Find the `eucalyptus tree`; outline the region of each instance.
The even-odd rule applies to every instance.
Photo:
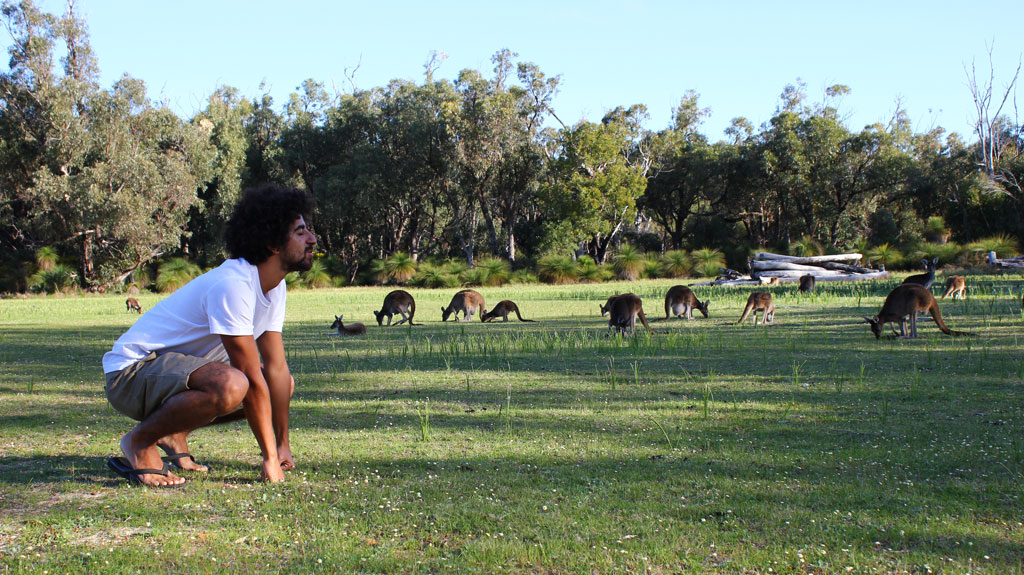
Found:
[[[0,76],[0,118],[5,136],[19,139],[15,176],[10,177],[10,201],[18,206],[19,218],[4,221],[5,237],[18,237],[21,247],[50,244],[77,258],[79,278],[87,286],[107,284],[122,278],[150,260],[177,248],[188,218],[188,210],[199,202],[196,191],[209,174],[214,152],[202,130],[181,121],[168,110],[150,105],[143,82],[125,76],[106,92],[97,85],[98,70],[90,48],[84,23],[72,10],[60,17],[42,13],[27,0],[17,4],[5,2],[2,9],[4,22],[12,37],[10,71]],[[63,53],[59,68],[53,63],[57,53]]]

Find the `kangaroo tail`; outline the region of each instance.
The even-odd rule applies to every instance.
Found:
[[[742,324],[748,316],[753,306],[749,305],[747,305],[744,310],[740,318],[737,323],[738,324]]]
[[[409,319],[408,323],[410,326],[415,325],[421,325],[419,324],[414,324],[413,322],[413,318],[415,314],[415,308],[416,310],[415,302],[414,300],[410,302],[410,306]]]
[[[644,313],[642,309],[642,308],[638,310],[638,314],[637,314],[643,325],[648,331],[652,331],[647,321]]]
[[[937,303],[935,303],[928,309],[933,319],[942,332],[953,337],[970,336],[974,334],[967,332],[952,330],[945,324],[941,316]]]
[[[518,319],[522,322],[535,322],[535,320],[525,319],[522,317],[518,308],[519,307],[514,307],[514,311]]]

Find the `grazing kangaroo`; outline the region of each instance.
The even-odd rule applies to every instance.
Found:
[[[947,278],[946,283],[946,290],[942,297],[944,299],[948,296],[952,295],[952,300],[961,299],[966,299],[966,287],[965,278],[962,276],[955,275]]]
[[[753,322],[756,327],[757,324],[757,312],[763,310],[762,324],[772,323],[774,319],[775,307],[773,303],[771,294],[767,292],[752,292],[748,298],[745,308],[737,324],[742,324],[749,315],[753,312]]]
[[[415,302],[412,296],[407,292],[403,290],[394,290],[387,294],[385,298],[380,311],[373,312],[376,317],[378,326],[382,326],[384,317],[386,317],[388,326],[392,325],[392,316],[396,314],[403,316],[400,321],[394,322],[396,326],[406,322],[410,325],[418,325],[413,323],[413,318],[415,311]]]
[[[343,325],[343,315],[335,316],[335,321],[331,324],[330,329],[337,329],[338,335],[342,336],[349,335],[347,336],[366,335],[366,328],[364,324],[360,323],[353,323],[348,326]]]
[[[512,300],[501,300],[491,311],[484,313],[481,317],[481,321],[488,322],[501,316],[507,323],[509,314],[514,312],[517,318],[522,322],[532,322],[536,321],[522,318],[518,307]]]
[[[472,316],[477,313],[481,314],[481,319],[486,313],[485,303],[482,295],[475,291],[467,288],[456,293],[447,307],[442,307],[442,321],[446,321],[453,313],[455,321],[471,321]],[[463,316],[461,320],[457,317],[459,312],[462,312]]]
[[[614,328],[616,332],[623,333],[627,331],[630,333],[634,333],[637,316],[645,328],[651,331],[642,308],[642,302],[640,298],[632,293],[615,296],[609,300],[609,329]]]
[[[864,317],[865,322],[869,324],[876,338],[880,338],[885,324],[890,323],[899,323],[902,337],[917,338],[917,313],[923,311],[928,312],[943,333],[952,336],[964,336],[972,335],[966,332],[950,330],[945,324],[942,319],[938,304],[931,292],[919,284],[903,284],[898,286],[887,296],[879,313],[873,318]],[[910,327],[909,336],[907,332],[908,315]],[[896,327],[892,327],[894,334]]]
[[[815,292],[815,282],[816,280],[814,275],[807,274],[799,278],[799,288],[798,288],[800,292]]]
[[[142,312],[142,307],[138,299],[133,297],[129,297],[125,300],[126,306],[126,311],[135,311],[139,314],[143,313]]]
[[[926,273],[912,275],[906,278],[902,283],[905,284],[915,284],[923,286],[927,289],[931,287],[935,280],[935,276],[936,266],[938,262],[938,257],[935,257],[930,263],[925,259],[921,260],[926,268]]]
[[[682,316],[686,319],[692,319],[692,313],[693,309],[699,310],[705,318],[709,318],[708,306],[710,299],[702,302],[696,297],[694,293],[689,287],[681,285],[675,285],[670,288],[665,297],[665,306],[666,320],[673,316],[678,317]]]
[[[618,298],[629,294],[616,294],[608,298],[605,304],[599,304],[600,311],[602,316],[604,316],[609,312],[614,301]]]

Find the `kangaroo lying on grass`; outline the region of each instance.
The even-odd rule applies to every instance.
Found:
[[[335,321],[331,324],[330,329],[336,329],[339,336],[349,335],[348,336],[362,335],[366,334],[366,328],[364,324],[360,323],[353,323],[348,326],[343,325],[343,315],[335,316]]]
[[[962,276],[955,275],[947,278],[946,283],[946,290],[942,297],[944,299],[948,296],[952,295],[952,300],[961,299],[966,299],[966,287],[965,278]]]
[[[865,322],[870,324],[871,329],[876,338],[880,338],[885,324],[890,323],[898,323],[900,327],[900,337],[917,338],[917,313],[923,311],[928,312],[943,333],[952,336],[967,336],[972,334],[965,332],[950,330],[945,324],[942,319],[937,302],[929,290],[918,284],[903,284],[898,286],[887,296],[879,313],[873,318],[864,317]],[[909,336],[907,332],[908,315],[910,327]],[[895,335],[895,327],[891,327]]]
[[[501,300],[491,311],[484,313],[481,317],[481,321],[488,322],[499,317],[503,317],[503,321],[507,322],[509,314],[514,312],[517,318],[522,322],[532,322],[536,321],[522,318],[518,307],[512,300]]]
[[[384,317],[387,317],[387,326],[391,325],[393,315],[397,314],[403,316],[400,321],[394,322],[396,326],[406,322],[410,325],[418,325],[413,323],[413,318],[415,311],[415,302],[412,296],[407,292],[403,290],[394,290],[386,295],[380,311],[374,311],[379,326],[382,326]]]
[[[619,333],[623,333],[627,331],[632,334],[634,332],[637,316],[648,331],[654,332],[649,326],[642,308],[642,302],[640,298],[632,293],[627,294],[622,294],[609,299],[607,306],[610,306],[608,310],[609,316],[609,329],[613,328]]]
[[[665,321],[673,317],[685,317],[685,319],[692,319],[692,311],[695,309],[699,310],[705,318],[709,318],[708,306],[710,299],[702,302],[696,297],[694,293],[689,287],[681,285],[671,286],[665,297]]]
[[[481,320],[486,313],[486,310],[483,296],[474,290],[466,289],[456,293],[447,307],[442,307],[442,321],[446,321],[453,313],[455,321],[471,321],[472,316],[477,313],[481,314]],[[460,311],[463,315],[461,320],[457,317]]]
[[[749,315],[753,312],[752,320],[755,326],[757,325],[757,312],[763,310],[762,324],[772,323],[774,318],[775,308],[773,303],[771,294],[767,292],[752,292],[749,297],[743,312],[737,324],[742,324]]]
[[[915,284],[923,286],[927,289],[931,287],[935,280],[935,276],[936,266],[938,262],[938,257],[935,257],[930,263],[925,259],[921,260],[926,268],[926,273],[912,275],[906,278],[902,283],[905,284]]]
[[[142,307],[138,299],[133,297],[128,297],[125,302],[126,304],[126,311],[135,311],[140,314],[142,313]]]

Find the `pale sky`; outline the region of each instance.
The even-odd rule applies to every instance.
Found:
[[[785,86],[803,80],[811,103],[821,101],[826,87],[845,83],[852,92],[839,103],[851,131],[890,118],[899,100],[920,133],[939,125],[973,142],[974,108],[964,69],[974,62],[980,79],[987,81],[991,48],[997,90],[1004,91],[1024,53],[1020,24],[1024,19],[1022,0],[902,0],[842,2],[810,1],[526,0],[500,2],[447,0],[372,2],[293,0],[285,2],[222,0],[155,2],[140,0],[76,0],[77,11],[86,17],[105,89],[124,73],[146,81],[150,97],[187,119],[205,107],[206,98],[219,85],[233,86],[249,99],[259,94],[261,81],[268,83],[278,109],[307,77],[323,83],[329,91],[351,91],[346,69],[361,90],[384,85],[393,78],[423,81],[423,66],[434,49],[449,56],[434,77],[452,79],[465,67],[491,77],[491,55],[506,47],[562,81],[554,110],[568,125],[582,119],[597,121],[611,108],[641,103],[650,110],[649,130],[668,127],[672,111],[687,90],[694,89],[711,112],[701,131],[717,142],[733,117],[744,116],[756,126],[772,117]],[[37,5],[49,12],[63,11],[67,1],[37,0]],[[11,39],[2,32],[5,47]],[[1024,106],[1024,92],[1016,103]]]

